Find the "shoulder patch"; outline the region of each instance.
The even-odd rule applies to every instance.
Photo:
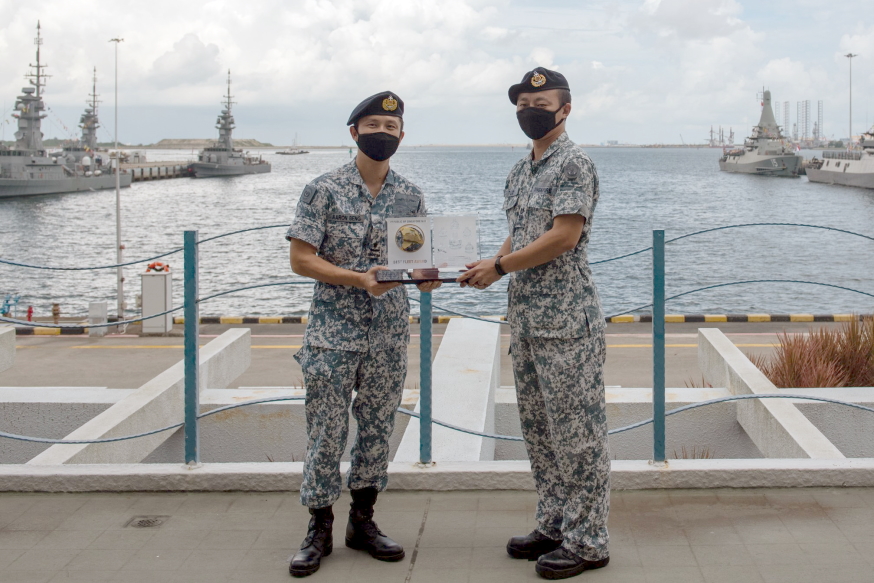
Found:
[[[303,191],[300,197],[301,201],[306,204],[311,204],[312,201],[318,189],[312,184],[308,184]]]
[[[569,180],[574,180],[579,177],[581,172],[581,168],[579,164],[575,161],[571,161],[564,166],[562,174],[563,178]]]

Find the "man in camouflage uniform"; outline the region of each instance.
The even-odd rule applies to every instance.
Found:
[[[353,112],[347,123],[359,149],[355,160],[310,182],[300,196],[294,221],[285,236],[291,241],[291,265],[295,273],[316,279],[303,346],[294,358],[301,364],[306,390],[306,413],[308,440],[300,498],[312,515],[307,536],[289,566],[293,576],[306,576],[318,570],[321,558],[332,553],[332,506],[341,492],[340,460],[347,442],[350,403],[358,428],[346,481],[353,498],[346,534],[346,546],[367,551],[377,559],[396,562],[404,558],[404,548],[381,532],[372,519],[377,494],[386,488],[389,442],[407,371],[407,344],[409,340],[409,303],[403,285],[377,282],[376,274],[387,262],[387,216],[424,216],[426,212],[422,190],[390,169],[388,159],[395,152],[403,136],[403,101],[390,91],[366,98]],[[439,282],[419,283],[419,290],[427,292],[439,287]]]
[[[570,89],[562,74],[538,67],[509,90],[510,101],[517,106],[517,118],[523,130],[533,141],[533,152],[514,166],[507,179],[503,206],[509,222],[510,234],[495,258],[474,263],[458,281],[482,289],[509,272],[515,272],[509,284],[508,317],[511,327],[511,348],[521,425],[538,493],[537,529],[529,535],[510,538],[507,549],[512,557],[537,560],[536,571],[546,579],[562,579],[608,564],[609,462],[603,372],[606,351],[604,316],[586,257],[594,210],[599,196],[598,176],[591,159],[568,138],[564,125],[571,109]]]

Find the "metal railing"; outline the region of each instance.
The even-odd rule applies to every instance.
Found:
[[[84,267],[40,266],[0,258],[0,264],[23,268],[72,271],[110,269],[153,261],[179,252],[183,252],[184,296],[183,305],[149,316],[103,324],[93,324],[88,327],[110,327],[140,322],[184,309],[184,414],[182,422],[138,434],[93,440],[52,439],[20,435],[0,431],[0,438],[48,444],[92,444],[118,442],[183,428],[185,463],[195,464],[200,462],[199,420],[217,413],[251,405],[300,400],[306,397],[284,396],[250,400],[199,413],[199,304],[212,299],[246,290],[283,285],[312,285],[311,281],[290,281],[253,284],[201,297],[199,287],[199,245],[225,237],[259,230],[288,227],[286,225],[269,225],[239,230],[198,240],[198,231],[184,231],[183,247],[156,256],[115,265]],[[714,404],[738,400],[785,398],[837,404],[874,413],[874,408],[835,399],[782,393],[776,394],[738,395],[704,401],[665,411],[665,303],[673,299],[710,289],[755,283],[786,283],[824,286],[852,292],[874,298],[874,294],[828,283],[794,280],[747,280],[710,285],[665,297],[665,245],[702,234],[730,229],[754,227],[797,227],[828,230],[874,241],[874,237],[837,228],[815,225],[788,223],[749,223],[705,229],[666,240],[664,230],[653,230],[653,244],[649,247],[607,259],[591,262],[594,266],[652,252],[652,302],[617,314],[622,315],[652,306],[653,392],[653,417],[607,432],[612,435],[653,424],[653,461],[665,461],[665,421],[668,416]],[[516,441],[522,441],[522,437],[492,434],[460,427],[432,417],[432,381],[431,358],[433,309],[502,326],[508,322],[466,314],[433,304],[431,292],[422,292],[418,301],[420,305],[420,414],[400,407],[397,412],[420,419],[420,463],[432,463],[432,426],[438,425],[457,431],[486,438]],[[0,322],[32,327],[81,328],[81,325],[57,324],[26,321],[0,316]]]

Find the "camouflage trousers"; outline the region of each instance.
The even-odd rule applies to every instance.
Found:
[[[305,408],[308,439],[300,497],[301,504],[311,508],[322,508],[333,504],[340,496],[342,481],[339,465],[347,443],[350,407],[359,428],[351,452],[351,466],[345,480],[350,490],[372,487],[384,491],[388,481],[387,473],[390,437],[394,428],[396,410],[400,405],[407,368],[407,352],[405,347],[390,351],[356,352],[305,346],[295,356],[302,368],[306,392]]]
[[[587,560],[598,560],[608,556],[607,520],[609,509],[610,464],[608,447],[603,369],[606,352],[605,336],[602,328],[583,338],[565,339],[518,337],[514,334],[510,341],[521,426],[539,498],[536,512],[537,530],[553,540],[563,540],[564,548]]]

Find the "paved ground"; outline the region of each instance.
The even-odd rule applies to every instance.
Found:
[[[112,388],[136,388],[182,358],[182,337],[141,338],[132,335],[97,338],[66,336],[22,336],[17,338],[18,348],[15,367],[0,374],[0,386],[104,386]],[[304,325],[251,325],[253,337],[252,366],[231,387],[301,385],[302,377],[298,364],[291,358],[301,345]],[[607,385],[630,387],[652,386],[650,324],[610,324],[608,328],[608,355],[605,373]],[[697,330],[702,324],[667,324],[667,387],[684,387],[688,382],[701,386],[701,377],[697,363]],[[706,325],[720,328],[746,353],[770,352],[780,332],[802,333],[812,326],[835,327],[839,324],[773,323],[723,323]],[[406,384],[409,389],[418,386],[419,346],[419,326],[414,324],[412,341],[409,347],[409,371]],[[509,345],[509,329],[504,329],[501,385],[513,385],[513,377],[508,349]],[[224,325],[206,325],[201,328],[204,343],[232,326]],[[446,325],[434,325],[434,354],[438,348]]]
[[[288,582],[287,559],[302,539],[308,517],[294,493],[170,494],[0,494],[0,579],[3,583],[76,581],[149,582]],[[735,490],[613,492],[610,522],[611,564],[603,570],[585,573],[573,581],[674,583],[719,582],[856,583],[874,580],[874,489],[757,489]],[[535,494],[527,492],[387,492],[380,497],[376,517],[381,527],[407,547],[407,558],[401,563],[380,563],[364,553],[344,548],[342,541],[348,494],[338,503],[335,530],[339,543],[319,572],[306,580],[314,582],[387,583],[509,583],[537,580],[532,563],[510,559],[504,549],[508,537],[532,530]],[[124,526],[135,516],[162,515],[167,522],[155,529]]]

